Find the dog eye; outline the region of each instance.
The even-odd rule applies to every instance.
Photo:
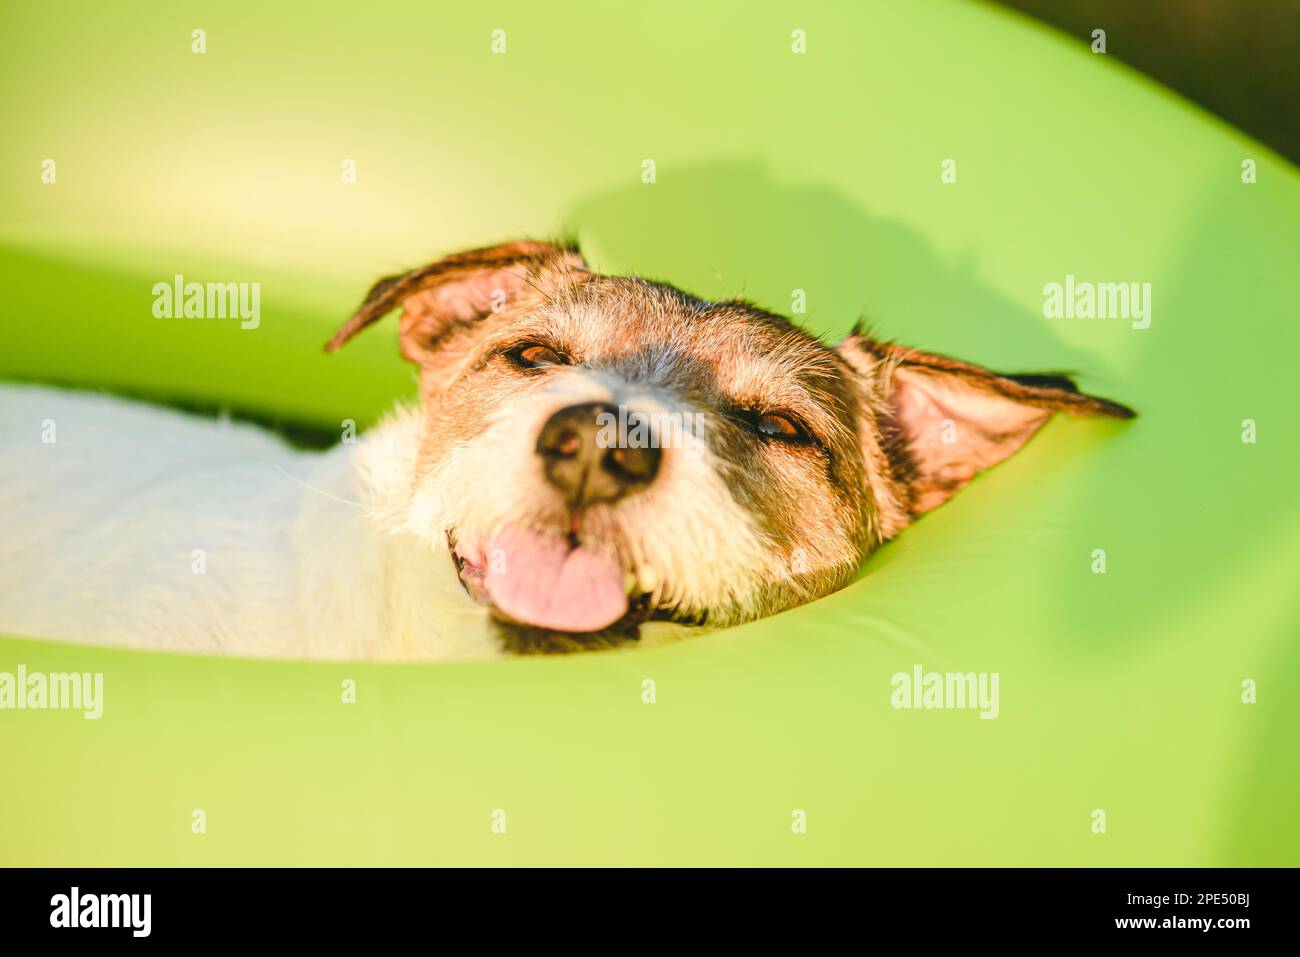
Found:
[[[782,439],[800,439],[806,437],[806,432],[794,419],[786,415],[769,413],[759,416],[756,423],[756,427],[759,433],[767,437]]]
[[[540,368],[548,366],[568,364],[567,359],[554,350],[546,346],[534,343],[530,343],[515,348],[508,353],[509,358],[518,365],[525,368]]]

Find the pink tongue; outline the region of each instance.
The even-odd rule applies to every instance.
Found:
[[[590,632],[606,628],[625,615],[628,608],[621,568],[609,558],[581,547],[572,550],[564,539],[507,526],[492,535],[487,542],[487,570],[483,584],[497,609],[520,623],[566,632]]]

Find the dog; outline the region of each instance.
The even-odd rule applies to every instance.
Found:
[[[742,300],[707,302],[658,281],[596,273],[573,245],[521,240],[453,255],[378,283],[325,347],[331,352],[399,308],[399,350],[418,370],[418,401],[399,408],[361,438],[323,453],[295,450],[267,431],[110,398],[13,385],[0,389],[5,449],[0,475],[6,531],[0,547],[0,632],[153,649],[289,658],[405,660],[464,659],[657,643],[770,615],[836,591],[850,581],[868,554],[1022,446],[1054,414],[1131,418],[1131,408],[1082,393],[1065,374],[1004,374],[883,341],[859,327],[832,348],[782,318]]]

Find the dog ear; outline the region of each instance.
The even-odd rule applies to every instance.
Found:
[[[1078,416],[1134,417],[1136,412],[1118,403],[1080,393],[1069,377],[1062,373],[1002,374],[946,357],[881,342],[857,329],[837,347],[837,353],[854,369],[867,394],[884,451],[911,516],[918,516],[944,503],[978,473],[1013,455],[1056,411]]]
[[[324,348],[332,353],[363,329],[399,306],[403,309],[398,330],[404,356],[414,362],[453,325],[478,319],[500,309],[527,288],[544,289],[547,285],[589,278],[588,268],[574,245],[559,246],[543,242],[524,240],[458,253],[406,273],[381,279],[373,286],[356,312],[337,330]]]

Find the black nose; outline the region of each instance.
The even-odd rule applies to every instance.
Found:
[[[661,455],[647,422],[641,429],[636,427],[640,413],[626,412],[620,421],[619,408],[607,403],[588,403],[568,407],[556,412],[542,427],[536,446],[547,480],[562,493],[570,507],[612,502],[651,483],[659,470]]]

